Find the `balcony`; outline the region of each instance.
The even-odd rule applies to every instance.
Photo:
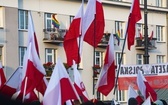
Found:
[[[64,35],[65,35],[67,30],[65,29],[60,29],[50,28],[46,28],[48,29],[43,29],[44,35],[43,41],[44,43],[57,44],[63,43]]]
[[[104,33],[104,34],[99,44],[98,43],[98,47],[105,48],[108,46],[109,36],[110,38],[110,33]]]
[[[144,50],[145,48],[144,42],[144,38],[140,39],[140,37],[137,37],[136,40],[136,46],[135,46],[137,50]],[[148,45],[148,49],[151,50],[153,50],[157,48],[156,46],[156,42],[157,38],[152,38],[151,41],[149,37],[148,39],[149,41]]]

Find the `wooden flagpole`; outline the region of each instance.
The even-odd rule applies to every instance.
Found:
[[[26,93],[27,81],[27,76],[25,79],[24,89],[22,102],[24,102],[25,95]]]

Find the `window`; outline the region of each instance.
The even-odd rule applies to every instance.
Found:
[[[118,52],[116,52],[116,64],[118,65],[120,61],[122,53]],[[122,59],[121,64],[124,64],[124,55],[125,55],[124,53]]]
[[[143,64],[143,55],[141,54],[137,54],[136,57],[136,64]]]
[[[103,62],[103,52],[97,51],[95,51],[95,65],[97,65],[102,66]]]
[[[163,26],[156,26],[156,31],[157,41],[159,42],[163,42],[164,41],[163,30]]]
[[[164,58],[166,57],[163,55],[157,55],[157,63],[165,63],[164,60],[165,62]]]
[[[140,4],[144,4],[144,0],[140,0]]]
[[[45,28],[48,29],[54,28],[53,24],[52,23],[52,15],[54,14],[50,13],[45,13]]]
[[[156,6],[158,7],[162,7],[162,0],[156,0]]]
[[[116,97],[117,99],[115,100],[122,101],[126,101],[126,99],[125,94],[126,94],[124,90],[118,90],[117,88]],[[116,57],[115,55],[116,59],[116,64],[118,65],[120,61],[122,53],[118,52],[116,52]],[[124,64],[124,58],[125,60],[124,55],[124,53],[122,59],[121,64]]]
[[[0,27],[3,27],[3,9],[0,5]]]
[[[126,96],[125,98],[126,93],[125,92],[127,91],[123,90],[117,90],[116,95],[116,100],[119,101],[126,101]]]
[[[123,32],[125,25],[125,23],[120,21],[115,21],[115,32],[116,34],[119,30],[120,34],[120,38],[123,38],[124,40],[124,30]]]
[[[55,63],[55,49],[50,48],[46,48],[45,51],[45,62],[50,62]]]
[[[45,16],[45,26],[46,30],[48,28],[53,28],[52,24],[52,20],[51,15],[53,14],[49,13],[46,13]]]
[[[28,11],[23,10],[19,10],[19,29],[26,30],[24,29],[28,29]]]
[[[25,53],[27,49],[26,47],[19,47],[19,66],[23,66],[23,61]]]
[[[143,38],[144,34],[144,25],[139,23],[137,23],[136,26],[136,37],[140,37],[140,33],[141,34]]]
[[[70,16],[70,22],[71,24],[74,18],[74,16]]]

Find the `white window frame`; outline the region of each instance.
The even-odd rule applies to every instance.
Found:
[[[19,50],[19,66],[22,67],[23,65],[24,56],[27,50],[27,47],[21,47],[20,45]]]
[[[156,6],[158,7],[162,7],[163,3],[162,5],[163,1],[161,0],[156,0]]]
[[[123,53],[119,52],[114,53],[116,54],[115,56],[116,60],[115,58],[116,61],[117,66],[118,65],[120,61],[121,55]],[[122,64],[126,63],[124,62],[125,58],[125,54],[123,54],[121,65]]]
[[[55,49],[51,48],[45,48],[45,61],[46,63],[49,62],[55,63],[55,57],[56,53],[55,55]],[[52,50],[51,51],[51,52],[48,51]],[[50,56],[51,58],[52,59],[49,58]],[[50,60],[49,61],[49,59],[50,59]]]
[[[120,38],[123,39],[124,39],[125,35],[124,36],[125,24],[123,21],[115,21],[115,33],[117,33],[117,31],[120,31]]]
[[[143,58],[143,54],[137,54],[136,57],[136,64],[144,64],[143,63],[144,59]],[[140,63],[140,62],[141,62],[142,63]]]
[[[127,101],[126,98],[126,93],[127,95],[126,90],[118,90],[117,88],[116,96],[116,100],[119,102],[126,102]]]
[[[52,21],[52,16],[51,18],[52,14],[50,13],[45,13],[45,27],[46,29],[50,28],[48,29],[53,28]],[[50,25],[48,25],[48,20],[50,23]]]
[[[144,0],[140,0],[139,2],[140,4],[144,4]]]
[[[136,24],[136,37],[140,37],[140,33],[142,34],[143,37],[144,37],[144,25],[140,23],[138,23]],[[139,32],[141,32],[139,33]]]
[[[101,51],[95,51],[95,65],[99,65],[101,67],[103,63],[103,52]]]
[[[70,14],[70,22],[71,24],[75,16],[71,16]]]
[[[165,63],[165,55],[157,55],[157,63]]]
[[[124,90],[119,90],[117,89],[116,93],[116,97],[117,101],[121,102],[125,102],[126,100],[126,91]],[[120,52],[116,52],[115,55],[116,64],[119,65],[120,60],[121,56],[122,53]],[[125,55],[124,53],[122,59],[121,64],[125,64],[124,59],[125,61]],[[118,70],[118,69],[117,68],[117,70]]]
[[[0,6],[0,28],[3,27],[3,7]]]
[[[157,42],[164,42],[163,27],[164,28],[163,26],[157,25],[156,28],[156,30]]]
[[[19,28],[18,26],[19,30],[27,30],[28,28],[28,11],[26,10],[20,10],[18,11],[19,13],[19,18],[18,16],[19,20]],[[23,22],[22,20],[23,18]]]

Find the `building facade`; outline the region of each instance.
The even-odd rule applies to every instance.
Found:
[[[0,0],[0,59],[4,67],[5,73],[7,78],[9,78],[18,66],[23,66],[23,57],[26,50],[28,35],[28,11],[32,11],[32,16],[34,23],[35,30],[39,46],[40,52],[41,63],[51,62],[56,63],[57,57],[61,57],[62,61],[66,63],[66,58],[63,46],[63,40],[64,36],[70,25],[81,4],[81,0],[11,0]],[[107,45],[108,40],[108,36],[112,33],[117,33],[119,30],[121,39],[119,45],[117,45],[117,40],[115,40],[115,55],[116,65],[118,65],[121,57],[125,34],[125,30],[130,10],[131,2],[133,0],[102,0],[104,11],[105,23],[105,27],[104,34],[103,38],[96,49],[84,42],[83,48],[83,52],[80,65],[79,63],[79,71],[81,75],[87,91],[90,98],[98,97],[102,100],[110,100],[115,99],[121,103],[127,103],[127,91],[116,91],[114,96],[113,91],[106,97],[102,95],[97,93],[94,87],[98,77],[93,75],[93,65],[97,65],[102,66],[104,62],[104,57]],[[149,39],[153,31],[153,37],[151,37],[149,48],[149,63],[163,63],[167,62],[168,48],[167,38],[168,10],[168,4],[166,0],[147,0],[148,8],[148,33]],[[144,0],[140,0],[140,3],[142,19],[138,23],[136,26],[136,33],[135,44],[131,48],[131,52],[127,48],[127,44],[125,44],[123,58],[121,63],[125,65],[128,64],[144,64],[144,43],[143,45],[144,39]],[[59,29],[55,29],[52,24],[52,14],[56,14],[56,17],[60,24]],[[143,35],[141,40],[140,32]],[[86,7],[87,1],[85,1],[85,9]],[[95,61],[95,64],[92,62]]]

